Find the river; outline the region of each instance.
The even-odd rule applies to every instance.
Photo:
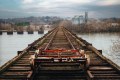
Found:
[[[28,44],[32,43],[33,41],[43,36],[45,34],[39,34],[36,32],[33,33],[35,34],[27,34],[27,32],[23,32],[25,33],[22,35],[18,35],[15,31],[13,35],[7,35],[7,33],[5,32],[1,35],[0,36],[0,66],[2,65],[17,55],[17,51],[21,51],[22,50],[28,46]],[[90,34],[76,34],[80,37],[81,37],[89,42],[93,44],[93,46],[100,50],[102,50],[104,56],[105,56],[110,59],[116,63],[120,66],[120,54],[118,53],[114,53],[111,48],[112,48],[113,44],[112,42],[116,40],[120,37],[120,33],[94,33]],[[49,30],[45,30],[45,33],[49,32],[47,31]]]

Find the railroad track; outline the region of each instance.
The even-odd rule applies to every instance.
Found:
[[[78,38],[77,36],[66,29],[62,27],[58,27],[50,31],[41,38],[28,45],[28,47],[19,53],[20,54],[8,62],[0,68],[0,80],[62,80],[87,80],[119,80],[120,78],[120,67],[115,64],[111,61],[103,56],[100,52],[89,43],[81,38]],[[84,50],[86,54],[80,54],[80,50]],[[31,59],[31,55],[32,56],[36,57],[34,61]],[[39,50],[39,51],[37,54],[36,51]],[[43,62],[41,61],[44,60]]]
[[[29,59],[31,54],[23,54],[25,55],[20,55],[20,59],[18,56],[13,59],[7,63],[3,66],[1,67],[4,69],[1,69],[0,80],[20,80],[30,78],[30,77],[32,73],[32,72]]]
[[[108,59],[104,60],[103,57],[101,57],[95,53],[94,52],[90,52],[89,56],[90,54],[90,64],[88,69],[87,72],[89,76],[89,78],[87,79],[94,80],[119,80],[120,78],[120,70],[116,69],[112,64],[111,66],[112,63],[107,60]]]
[[[60,79],[65,80],[67,79],[72,80],[78,80],[76,79],[82,80],[86,80],[85,72],[80,67],[80,63],[78,62],[51,62],[53,63],[49,62],[44,62],[42,63],[41,61],[39,69],[38,68],[35,76],[34,75],[34,80],[62,80]],[[77,50],[75,49],[79,46],[78,44],[72,36],[68,31],[61,27],[58,28],[58,29],[53,32],[55,33],[52,33],[52,36],[47,37],[47,41],[43,44],[45,46],[41,47],[45,50],[53,50],[58,49],[63,50],[61,49],[66,50]],[[65,58],[66,60],[66,57],[71,56],[76,56],[76,53],[70,52],[61,52],[60,54],[55,52],[56,53],[52,52],[53,53],[49,52],[51,53],[44,53],[44,55],[39,55],[39,57],[44,57]]]

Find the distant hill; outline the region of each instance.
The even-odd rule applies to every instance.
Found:
[[[31,16],[31,17],[25,17],[25,18],[8,18],[8,19],[0,19],[0,23],[13,23],[17,25],[25,25],[26,23],[50,24],[56,21],[62,20],[62,18],[56,16],[42,16],[42,17],[34,17],[34,16]],[[25,24],[23,24],[23,22],[25,22]],[[22,24],[21,24],[22,23]]]
[[[111,18],[100,18],[101,21],[109,21],[115,23],[113,22],[117,22],[120,23],[120,18],[116,18],[115,17]]]

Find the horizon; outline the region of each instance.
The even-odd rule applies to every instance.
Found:
[[[25,16],[21,17],[17,17],[7,18],[0,18],[0,19],[4,19],[2,20],[7,19],[15,19],[26,18],[33,17],[37,18],[42,17],[48,17],[46,16],[48,15],[44,16],[27,16],[23,17]],[[88,16],[88,19],[109,19],[113,18],[120,19],[120,17],[106,17],[94,18]],[[57,17],[62,19],[66,19],[71,18],[71,19],[75,16],[70,17],[66,17],[54,16],[48,16],[49,17]]]
[[[89,19],[90,18],[97,18],[95,19],[104,18],[111,18],[115,17],[116,18],[120,18],[120,1],[118,0],[83,0],[85,1],[81,0],[65,0],[67,1],[61,0],[0,0],[0,17],[1,19],[14,18],[21,18],[33,16],[35,17],[46,16],[55,16],[64,18],[69,17],[74,17],[76,15],[82,15],[80,14],[84,15],[84,12],[88,12]]]

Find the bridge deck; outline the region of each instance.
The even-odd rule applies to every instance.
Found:
[[[89,43],[81,38],[78,38],[77,36],[66,29],[62,27],[58,27],[50,31],[41,38],[35,41],[31,44],[25,49],[19,53],[19,55],[15,57],[11,60],[9,61],[0,68],[0,80],[62,80],[86,80],[119,80],[120,78],[120,67],[115,64],[111,61],[105,57],[95,48]],[[85,52],[85,54],[81,53],[80,50],[84,50]],[[30,57],[33,56],[35,57],[35,59]],[[39,50],[39,52],[35,52],[38,50]]]

